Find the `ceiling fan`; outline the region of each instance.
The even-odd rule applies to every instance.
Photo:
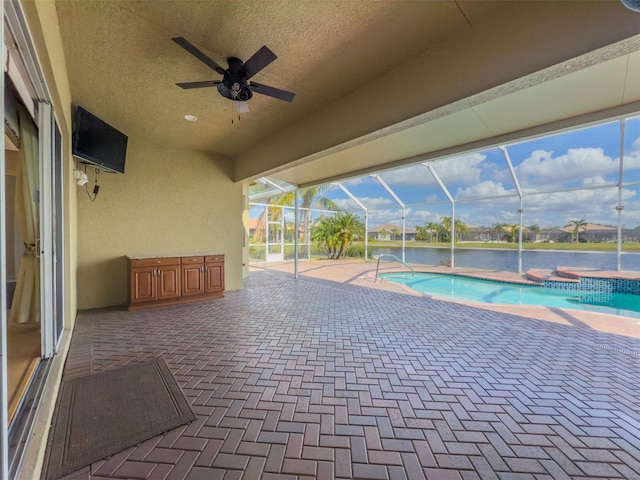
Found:
[[[252,98],[253,92],[290,102],[294,99],[295,94],[281,89],[249,81],[253,76],[274,61],[278,57],[266,46],[261,47],[256,53],[245,62],[235,57],[227,58],[228,67],[226,70],[183,37],[176,37],[172,40],[205,64],[223,76],[221,80],[215,80],[179,83],[175,84],[184,89],[204,88],[216,86],[219,93],[224,97],[237,102],[245,102]]]

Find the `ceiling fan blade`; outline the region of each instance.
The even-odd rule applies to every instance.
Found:
[[[286,91],[273,87],[265,85],[260,84],[255,82],[250,82],[249,86],[253,92],[273,97],[274,98],[289,102],[292,102],[296,94],[291,92]]]
[[[194,82],[190,82],[178,83],[176,85],[184,89],[191,89],[208,87],[212,87],[217,85],[222,82],[220,81],[198,81]]]
[[[255,54],[244,63],[244,68],[247,75],[246,79],[250,78],[264,68],[276,59],[277,57],[268,47],[262,46]]]
[[[225,74],[225,70],[213,60],[196,47],[183,37],[175,37],[171,39],[194,56],[211,68],[223,76]]]

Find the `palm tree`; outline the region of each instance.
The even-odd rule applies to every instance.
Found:
[[[337,258],[341,258],[347,251],[350,242],[357,240],[365,235],[365,226],[356,215],[349,213],[338,213],[335,217],[336,225],[338,229],[338,233],[339,249]]]
[[[328,257],[332,259],[335,258],[337,238],[334,226],[333,217],[326,217],[312,227],[311,236],[312,240],[317,243],[320,248],[324,248]]]
[[[315,206],[327,210],[339,210],[336,204],[331,200],[323,196],[324,191],[328,189],[330,185],[324,185],[317,187],[311,187],[299,190],[300,208],[300,216],[299,223],[305,229],[302,238],[303,243],[308,237],[308,232],[307,228],[310,228],[310,209]],[[295,199],[295,192],[289,192],[269,198],[266,202],[271,205],[285,207],[293,207]],[[266,225],[266,217],[267,209],[265,209],[259,220],[259,226],[263,226],[263,229],[257,228],[254,237],[254,243],[260,243],[261,231],[264,231],[264,225]],[[283,209],[273,209],[270,220],[277,220]]]
[[[517,243],[516,242],[519,238],[519,234],[520,228],[519,224],[510,224],[505,227],[505,229],[507,232],[508,236],[508,240],[513,243]]]
[[[579,220],[572,220],[567,223],[564,227],[572,227],[572,233],[571,231],[572,239],[572,244],[575,238],[575,243],[579,243],[579,236],[580,230],[587,231],[587,227],[588,223],[584,218]]]
[[[442,236],[441,241],[446,242],[450,241],[451,228],[451,224],[452,218],[449,216],[441,218],[439,237]]]
[[[445,242],[450,240],[451,229],[451,225],[452,217],[443,217],[441,221],[441,227],[443,239]],[[466,224],[462,220],[456,219],[454,223],[454,238],[458,240],[463,233],[469,235],[469,230]]]
[[[304,226],[304,228],[309,228],[310,214],[310,209],[314,206],[319,206],[325,210],[339,210],[336,204],[331,200],[321,195],[330,187],[326,184],[319,187],[311,187],[300,190],[299,197],[301,199],[300,206],[301,215],[300,224]],[[305,241],[307,237],[306,231],[302,241]]]
[[[438,232],[439,224],[438,224],[434,222],[429,222],[425,224],[425,226],[430,234],[430,243],[433,243],[433,236],[435,230],[436,234]]]
[[[435,232],[437,235],[441,227],[439,224],[433,222],[429,222],[422,226],[415,226],[416,234],[416,239],[426,241],[428,236],[430,243],[433,243],[433,237]]]
[[[320,248],[324,248],[329,258],[334,259],[338,259],[346,254],[348,247],[351,242],[364,236],[365,232],[365,226],[355,214],[339,212],[335,216],[323,218],[312,230],[312,238],[314,242],[317,242]]]
[[[467,225],[461,220],[456,219],[455,222],[455,227],[454,227],[456,239],[460,240],[463,233],[464,234],[469,235],[469,230]]]
[[[416,225],[415,227],[416,235],[416,240],[422,240],[426,241],[427,233],[427,226],[420,226]]]
[[[397,240],[400,235],[400,231],[396,228],[395,228],[391,230],[392,240]]]

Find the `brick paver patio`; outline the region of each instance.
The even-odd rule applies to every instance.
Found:
[[[631,336],[601,331],[566,312],[555,312],[566,321],[554,322],[395,292],[307,277],[296,280],[284,272],[254,271],[242,291],[228,292],[222,300],[133,312],[114,309],[80,312],[65,372],[65,378],[103,371],[160,355],[165,359],[198,415],[197,421],[133,447],[64,478],[68,479],[282,479],[502,479],[506,480],[606,478],[640,479],[640,340]]]

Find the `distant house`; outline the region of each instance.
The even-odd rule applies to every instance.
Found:
[[[368,230],[368,240],[384,241],[402,240],[402,227],[395,224],[388,223]],[[405,240],[415,240],[416,236],[415,229],[409,228],[405,228]]]
[[[595,224],[587,224],[584,229],[579,229],[579,237],[581,241],[596,242],[602,242],[617,241],[617,227],[606,226]],[[560,229],[569,234],[569,241],[571,241],[571,235],[574,229],[570,226]]]
[[[566,241],[567,234],[570,242],[570,235],[564,230],[560,228],[556,227],[550,227],[548,228],[541,228],[540,232],[537,236],[539,242],[548,243],[555,243],[561,241]]]
[[[254,218],[249,218],[249,238],[253,239],[255,234],[256,229],[260,228],[264,229],[265,227],[262,218],[258,217]]]
[[[493,230],[489,227],[476,226],[465,223],[468,233],[463,233],[458,236],[459,241],[486,242],[493,240],[491,236]]]
[[[579,234],[580,241],[597,242],[613,242],[617,241],[617,228],[615,227],[593,224],[587,224],[584,229],[580,229]],[[564,243],[572,241],[572,237],[573,227],[569,226],[560,228],[542,228],[539,235],[539,241],[548,242],[557,242]],[[634,232],[631,230],[623,230],[623,238],[630,232]]]

